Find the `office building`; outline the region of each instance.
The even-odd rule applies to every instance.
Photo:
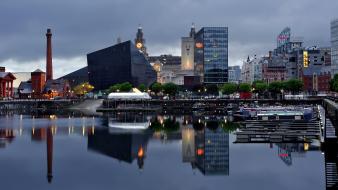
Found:
[[[332,65],[331,63],[332,71],[332,76],[338,73],[338,19],[336,19],[331,22],[331,49]]]
[[[94,86],[95,90],[104,90],[117,83],[129,82],[135,86],[142,84],[149,86],[156,81],[156,73],[146,58],[144,54],[139,51],[131,41],[127,41],[87,54],[88,73],[89,83]]]
[[[201,77],[202,82],[205,84],[220,84],[228,82],[228,27],[204,27],[196,33],[195,38],[194,63],[195,61],[195,74]]]
[[[240,66],[229,66],[228,69],[228,80],[229,82],[239,84],[241,81],[241,70]]]

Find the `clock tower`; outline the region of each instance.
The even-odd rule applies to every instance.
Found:
[[[140,50],[146,57],[148,56],[145,45],[145,39],[143,37],[143,33],[142,28],[139,24],[138,30],[136,34],[135,43],[136,48]]]

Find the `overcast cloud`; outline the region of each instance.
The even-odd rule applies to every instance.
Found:
[[[86,65],[86,54],[91,52],[114,44],[119,36],[124,40],[134,40],[136,31],[139,24],[143,27],[147,47],[150,55],[169,54],[180,55],[180,37],[188,35],[192,21],[198,29],[203,26],[229,26],[229,65],[238,65],[249,55],[263,55],[276,46],[276,37],[281,30],[287,26],[291,27],[291,31],[294,36],[304,36],[305,46],[330,46],[330,21],[338,17],[338,0],[332,0],[321,1],[315,0],[216,0],[90,0],[59,0],[55,1],[37,0],[0,0],[0,66],[6,66],[8,70],[17,72],[32,71],[38,68],[45,69],[45,34],[48,27],[52,28],[53,38],[53,59],[55,75],[60,76]]]

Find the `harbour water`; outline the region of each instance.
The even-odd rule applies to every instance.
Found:
[[[134,114],[116,115],[108,117],[66,116],[51,115],[47,116],[15,115],[1,115],[0,120],[0,176],[2,189],[148,189],[195,189],[235,189],[286,190],[290,189],[325,190],[325,158],[318,145],[309,143],[269,144],[241,144],[233,143],[237,137],[233,134],[236,129],[236,125],[229,125],[224,117],[210,118],[191,115],[179,116],[154,116]],[[147,129],[123,130],[124,125],[148,125]]]

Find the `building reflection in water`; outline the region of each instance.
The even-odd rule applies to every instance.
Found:
[[[13,141],[15,137],[15,133],[13,129],[0,129],[0,148],[4,148]]]
[[[320,146],[318,145],[317,147],[315,144],[305,143],[279,143],[277,144],[276,144],[278,148],[278,156],[287,166],[291,166],[293,162],[293,158],[303,158],[306,156],[306,152],[309,151],[316,151],[320,150]],[[271,149],[273,147],[272,143],[271,145]]]
[[[52,127],[48,127],[47,130],[47,142],[46,140],[47,148],[47,178],[49,183],[53,182],[52,181],[53,175],[53,129]]]
[[[32,128],[31,135],[31,140],[34,141],[42,141],[46,140],[47,164],[47,179],[48,183],[51,183],[52,182],[53,174],[53,136],[56,132],[56,127],[54,126],[50,126],[46,128]]]
[[[144,160],[146,156],[148,142],[152,134],[146,131],[129,132],[121,133],[121,131],[116,132],[108,128],[103,128],[95,130],[95,135],[88,135],[88,149],[107,156],[111,157],[120,161],[123,161],[127,163],[132,163],[136,158],[139,169],[143,169],[144,164]]]
[[[200,119],[196,122],[194,122],[194,126],[195,130],[187,127],[182,129],[182,154],[183,162],[190,162],[193,168],[197,167],[203,175],[229,175],[229,133],[221,128],[218,121],[201,121]]]

